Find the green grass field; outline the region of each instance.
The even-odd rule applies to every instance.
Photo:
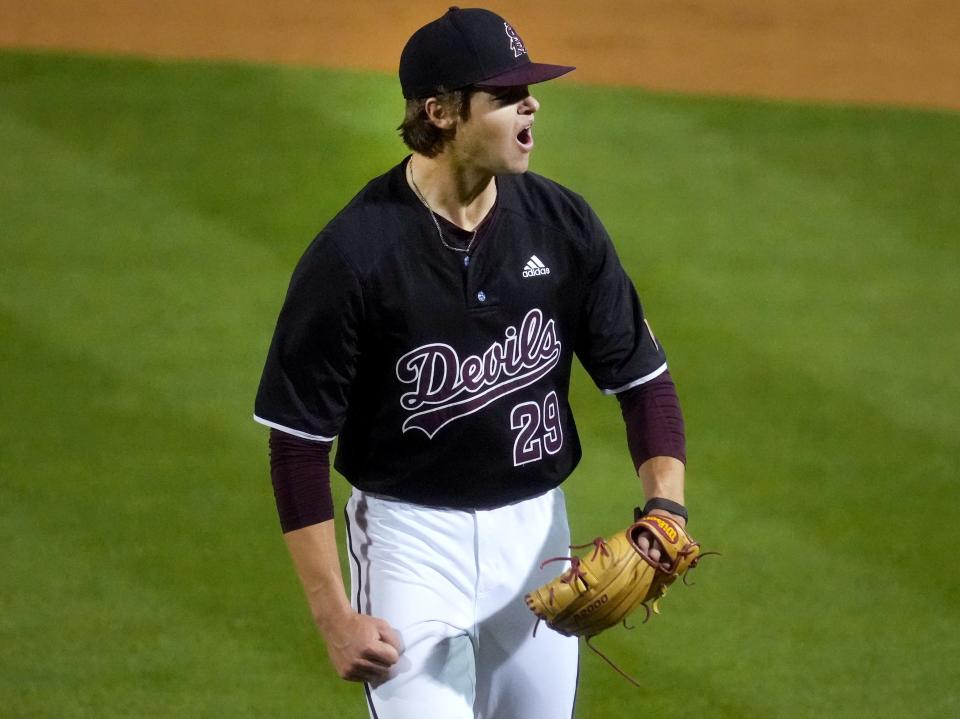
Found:
[[[281,539],[267,473],[265,431],[251,420],[252,402],[270,333],[293,265],[311,237],[365,182],[404,156],[394,132],[402,103],[393,77],[289,68],[2,53],[0,57],[0,547],[0,715],[12,717],[366,717],[359,687],[333,678]],[[597,642],[645,685],[638,691],[585,651],[577,717],[591,719],[630,715],[746,719],[960,717],[960,577],[954,556],[960,512],[960,115],[675,97],[557,82],[536,89],[542,103],[533,168],[585,194],[609,227],[670,358],[688,422],[688,498],[694,535],[725,556],[702,565],[694,588],[672,591],[662,616],[633,632],[613,631]],[[577,539],[619,529],[638,499],[616,401],[601,396],[580,371],[572,394],[587,456],[566,487]]]

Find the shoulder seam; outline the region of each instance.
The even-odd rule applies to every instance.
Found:
[[[330,243],[334,252],[350,273],[356,282],[360,290],[360,301],[361,305],[360,310],[362,316],[366,317],[366,290],[364,281],[362,275],[341,249],[338,242],[331,238]]]

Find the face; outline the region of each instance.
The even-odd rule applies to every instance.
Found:
[[[492,174],[516,174],[525,172],[528,168],[530,154],[534,145],[532,128],[535,113],[539,110],[539,102],[530,95],[527,85],[505,88],[490,88],[486,90],[479,90],[471,97],[469,118],[465,121],[460,121],[454,141],[450,145],[451,152],[459,163]]]

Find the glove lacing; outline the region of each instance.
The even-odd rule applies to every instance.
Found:
[[[585,589],[590,589],[580,565],[582,560],[576,556],[559,556],[543,560],[539,566],[541,570],[549,563],[557,561],[570,561],[570,567],[560,578],[562,582],[572,585],[578,578]],[[653,561],[647,554],[640,552],[641,557],[651,566],[672,576],[676,576],[681,559],[689,555],[700,544],[692,542],[679,551],[669,568]],[[640,683],[622,669],[592,643],[593,635],[583,636],[587,646],[617,672],[635,686],[641,687]],[[595,561],[598,555],[611,556],[603,537],[597,537],[591,542],[580,545],[568,545],[571,550],[593,546],[594,550],[590,561]],[[646,613],[643,623],[647,622],[653,613],[659,614],[659,602],[666,594],[667,586],[661,585],[659,595],[652,601],[641,603]],[[687,579],[687,574],[698,565],[699,561],[705,556],[722,554],[716,551],[700,553],[682,573],[683,584],[692,585]],[[533,638],[543,618],[538,616],[533,628]],[[551,586],[549,594],[549,604],[554,605],[554,590]],[[634,628],[627,624],[626,616],[621,623],[629,630]]]
[[[543,560],[538,567],[542,570],[549,563],[557,561],[570,561],[570,567],[561,577],[561,581],[572,586],[578,578],[583,586],[584,590],[589,589],[589,585],[584,574],[581,569],[581,558],[576,556],[560,556]],[[580,545],[569,545],[569,549],[580,549],[593,546],[594,550],[591,561],[595,560],[598,554],[609,557],[610,553],[603,537],[597,537],[591,542]],[[550,587],[548,602],[552,607],[554,600],[554,588]],[[542,618],[538,616],[533,629],[534,638]]]

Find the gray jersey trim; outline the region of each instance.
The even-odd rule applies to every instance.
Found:
[[[327,437],[318,435],[314,435],[284,426],[262,418],[254,414],[253,418],[256,422],[266,426],[303,439],[321,442],[333,442],[336,437]]]
[[[646,383],[664,373],[667,369],[667,363],[665,363],[652,372],[629,383],[613,389],[606,389],[602,390],[605,395],[615,395],[635,387]]]

